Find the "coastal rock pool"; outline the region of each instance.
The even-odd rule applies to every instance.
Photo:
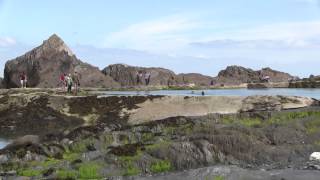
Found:
[[[0,149],[4,148],[8,143],[9,145],[9,142],[3,139],[0,139]]]
[[[267,89],[221,89],[199,90],[167,90],[145,91],[104,91],[102,92],[102,96],[131,96],[138,95],[136,96],[156,95],[165,95],[169,96],[171,95],[192,96],[202,96],[202,92],[203,90],[205,96],[242,96],[265,95],[273,95],[296,96],[309,97],[311,98],[320,99],[320,89],[305,89],[285,88],[271,88]]]

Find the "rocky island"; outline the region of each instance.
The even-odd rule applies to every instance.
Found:
[[[268,76],[268,84],[278,85],[282,83],[295,87],[289,80],[294,78],[292,75],[266,68],[257,71],[238,66],[230,66],[219,73],[216,78],[195,73],[177,74],[170,70],[162,68],[138,67],[121,64],[110,65],[101,71],[97,68],[79,60],[57,35],[53,35],[38,47],[17,58],[6,62],[4,80],[0,79],[0,86],[7,89],[0,89],[0,140],[8,144],[0,150],[0,179],[15,179],[19,178],[32,179],[185,179],[196,180],[248,179],[319,179],[320,173],[320,140],[320,103],[317,99],[293,96],[105,96],[98,92],[83,88],[76,97],[56,89],[60,74],[76,71],[81,74],[80,81],[82,87],[110,89],[121,88],[125,89],[149,86],[153,88],[194,86],[205,87],[245,87],[261,83],[261,77]],[[19,89],[19,72],[26,72],[28,79],[28,86],[33,88]],[[150,73],[150,83],[146,85],[136,79],[140,73]]]

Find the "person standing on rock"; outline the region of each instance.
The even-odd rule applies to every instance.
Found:
[[[66,78],[67,87],[67,91],[68,93],[72,93],[72,89],[73,81],[70,73]]]
[[[25,72],[23,72],[20,74],[20,78],[21,88],[26,88],[26,77],[27,79]]]
[[[136,82],[138,86],[140,83],[140,81],[139,72],[136,72]]]
[[[150,78],[151,74],[148,72],[146,73],[145,74],[145,82],[147,86],[148,86],[150,82]]]
[[[80,80],[79,73],[75,72],[74,73],[72,77],[72,79],[74,83],[74,87],[75,89],[74,93],[76,96],[79,90],[80,82]]]
[[[62,87],[62,89],[65,93],[65,89],[67,85],[66,84],[66,74],[64,73],[60,75],[60,81],[59,85],[63,86]]]

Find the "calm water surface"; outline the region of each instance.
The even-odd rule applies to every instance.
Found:
[[[3,139],[0,139],[0,149],[4,148],[9,142]]]
[[[241,96],[264,95],[275,95],[298,96],[309,97],[313,98],[320,99],[320,89],[304,89],[282,88],[271,88],[269,89],[225,89],[203,90],[169,90],[147,91],[106,91],[102,93],[106,96],[121,95],[125,96],[138,95],[144,96],[147,95],[171,95],[192,96],[201,96],[201,92],[204,91],[206,96]]]

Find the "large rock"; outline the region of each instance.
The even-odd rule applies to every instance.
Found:
[[[143,76],[142,81],[142,82],[138,84],[137,81],[137,73],[141,72],[142,74],[146,72],[150,73],[150,85],[157,86],[162,86],[173,85],[177,84],[176,77],[175,73],[173,71],[166,69],[162,68],[158,68],[150,67],[152,68],[140,67],[131,66],[124,64],[112,64],[114,65],[110,65],[104,69],[103,70],[102,72],[107,76],[111,76],[115,81],[119,83],[123,86],[128,86],[145,85],[145,81]]]
[[[141,72],[142,74],[145,72],[151,73],[150,85],[155,86],[182,85],[186,85],[193,84],[197,86],[209,86],[212,82],[214,78],[212,77],[196,73],[180,74],[176,75],[173,71],[167,69],[161,68],[150,67],[150,68],[145,67],[141,67],[131,66],[124,64],[114,64],[107,67],[102,71],[105,75],[110,76],[117,82],[124,86],[130,86],[145,85],[144,78],[143,79],[143,83],[137,83],[137,73]]]
[[[0,89],[4,88],[4,83],[3,78],[0,78]]]
[[[41,46],[37,47],[23,55],[7,62],[5,66],[4,77],[4,81],[7,88],[14,88],[20,86],[19,75],[21,72],[25,72],[28,78],[27,86],[32,87],[57,87],[59,81],[59,77],[61,73],[72,73],[76,71],[81,74],[80,82],[82,87],[116,87],[119,85],[111,77],[103,75],[98,68],[83,62],[77,58],[67,46],[58,36],[54,34],[48,40],[44,41]]]
[[[240,66],[228,66],[226,69],[219,72],[216,83],[231,85],[235,85],[245,83],[258,83],[263,82],[263,78],[267,76],[269,76],[269,82],[287,82],[294,77],[290,75],[290,74],[274,70],[270,68],[264,68],[260,70],[256,71],[249,68],[245,68]]]
[[[178,74],[177,77],[179,84],[194,84],[198,86],[208,86],[213,85],[214,79],[213,77],[207,76],[201,74],[195,73],[188,73],[186,74]]]
[[[259,77],[264,77],[268,76],[270,77],[269,81],[272,82],[287,82],[292,79],[294,78],[294,77],[287,73],[282,72],[274,70],[270,68],[264,68],[256,72],[260,73],[259,74]]]

